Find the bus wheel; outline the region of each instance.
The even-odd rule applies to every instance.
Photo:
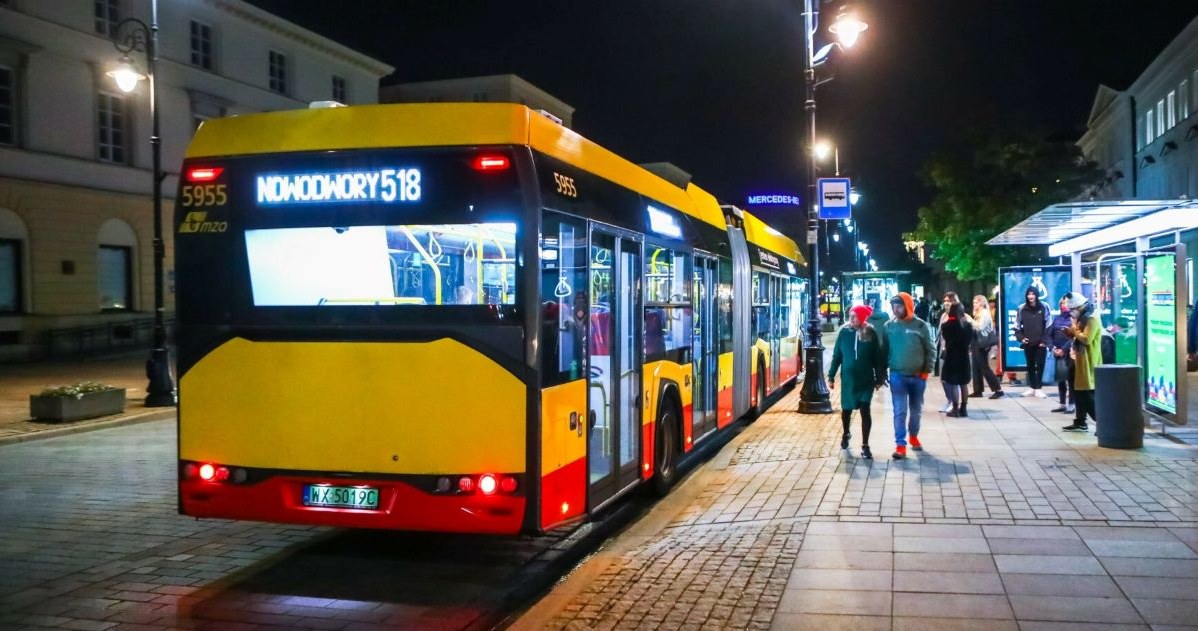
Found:
[[[674,484],[677,474],[679,417],[675,405],[672,401],[666,400],[662,405],[659,412],[656,427],[654,474],[652,481],[653,492],[660,497],[664,497]]]

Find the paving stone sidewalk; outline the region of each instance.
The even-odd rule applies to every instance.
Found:
[[[1099,449],[1094,436],[1059,431],[1071,418],[1049,412],[1055,401],[1015,397],[973,400],[970,419],[948,419],[936,410],[945,400],[938,382],[930,381],[921,437],[926,449],[901,462],[888,459],[894,443],[888,391],[874,399],[873,461],[858,458],[860,439],[854,435],[852,451],[839,450],[840,414],[811,417],[796,414],[798,392],[792,393],[687,479],[640,524],[610,544],[512,626],[516,629],[1080,629],[1170,629],[1198,625],[1198,449],[1151,433],[1140,451]]]
[[[146,352],[140,352],[121,356],[99,359],[0,365],[0,444],[132,422],[168,418],[174,415],[174,408],[148,408],[144,406],[145,388],[147,384],[145,373]],[[126,389],[126,410],[121,414],[65,423],[38,421],[31,419],[29,412],[29,396],[49,387],[72,384],[83,381],[97,381]]]

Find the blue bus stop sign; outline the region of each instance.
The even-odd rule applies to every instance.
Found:
[[[851,218],[851,201],[850,197],[851,185],[849,178],[819,178],[818,183],[818,214],[820,219],[827,220],[842,220]]]

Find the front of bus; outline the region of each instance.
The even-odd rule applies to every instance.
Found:
[[[205,123],[190,148],[182,172],[175,222],[179,391],[179,511],[192,516],[373,528],[511,534],[524,529],[528,502],[528,414],[532,377],[526,340],[523,224],[528,206],[520,182],[528,150],[502,141],[519,139],[518,122],[507,109],[418,106],[371,106],[254,115]]]

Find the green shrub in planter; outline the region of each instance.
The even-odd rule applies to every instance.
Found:
[[[30,396],[30,413],[34,419],[52,421],[70,421],[122,413],[125,405],[125,389],[94,382],[84,382],[71,385],[48,388],[39,394]]]

